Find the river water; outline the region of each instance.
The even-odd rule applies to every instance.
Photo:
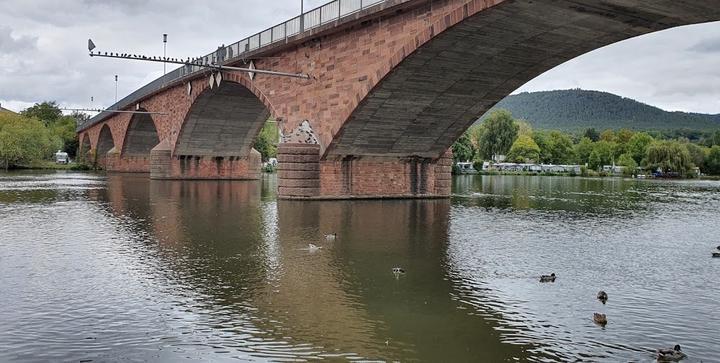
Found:
[[[274,176],[255,182],[149,181],[146,176],[69,173],[0,173],[0,361],[231,361],[348,360],[453,362],[468,361],[654,361],[654,349],[681,344],[690,361],[720,362],[720,260],[709,257],[720,241],[720,181],[667,181],[510,176],[457,176],[453,182],[453,196],[450,200],[293,202],[276,200]],[[607,313],[609,323],[603,328],[592,322],[593,312]],[[558,277],[556,283],[538,283],[539,275],[554,272]],[[599,289],[607,292],[610,300],[603,306],[595,297]],[[403,267],[405,274],[393,275],[392,267]],[[338,239],[329,242],[324,235],[335,232]],[[322,247],[314,252],[308,249],[309,243]]]

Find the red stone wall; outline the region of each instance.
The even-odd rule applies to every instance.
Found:
[[[306,144],[281,144],[278,150],[279,169],[278,173],[279,197],[290,199],[393,198],[442,197],[450,196],[452,154],[450,150],[437,160],[413,158],[404,159],[375,157],[347,158],[340,160],[320,160],[319,153],[320,149],[318,145]]]

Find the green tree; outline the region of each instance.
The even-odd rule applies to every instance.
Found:
[[[648,146],[653,143],[655,139],[647,133],[643,132],[638,132],[633,135],[628,142],[628,152],[639,165],[645,157]]]
[[[716,145],[709,149],[705,162],[706,169],[705,172],[709,174],[716,175],[720,175],[720,145]]]
[[[652,144],[648,147],[645,162],[646,166],[654,170],[659,169],[664,172],[674,172],[678,173],[682,176],[686,175],[693,167],[691,157],[687,149],[680,143],[676,141],[660,141]]]
[[[588,158],[588,163],[590,168],[596,170],[600,169],[603,165],[611,165],[614,160],[614,155],[615,143],[610,142],[606,141],[600,141],[594,144],[593,149]]]
[[[688,152],[691,158],[692,163],[702,171],[705,172],[706,167],[705,162],[708,152],[707,148],[702,147],[696,144],[687,142],[689,143],[683,143]]]
[[[589,128],[587,129],[586,129],[583,135],[583,137],[590,139],[592,142],[596,142],[600,140],[600,135],[598,131],[594,128]]]
[[[260,153],[263,161],[267,161],[271,158],[276,157],[277,153],[277,145],[279,138],[277,123],[273,120],[269,120],[264,125],[260,133],[256,139],[253,147]]]
[[[503,110],[496,110],[488,116],[482,124],[478,139],[478,151],[480,156],[484,159],[490,159],[497,155],[506,155],[517,137],[519,128],[509,111]]]
[[[512,145],[508,154],[508,159],[512,162],[517,162],[521,163],[528,162],[534,162],[538,160],[540,153],[540,149],[539,147],[532,138],[526,135],[523,135],[518,137],[516,141]]]
[[[62,116],[53,123],[48,126],[48,128],[52,135],[57,136],[62,143],[61,150],[68,153],[71,158],[75,158],[79,143],[76,131],[76,127],[77,123],[76,119],[71,116]]]
[[[615,133],[612,129],[605,129],[600,135],[600,141],[612,142],[616,142],[617,141],[617,137]]]
[[[471,161],[474,159],[475,151],[473,146],[470,140],[469,132],[464,132],[456,142],[452,145],[453,157],[455,161]]]
[[[36,119],[8,113],[0,113],[0,164],[5,169],[48,157],[61,145],[60,140],[51,134],[47,128],[41,122]]]
[[[589,157],[592,152],[594,147],[594,143],[591,139],[587,137],[583,137],[574,147],[575,155],[576,159],[575,159],[577,163],[583,165],[589,162]]]
[[[626,153],[627,154],[623,154],[618,158],[617,165],[623,166],[624,168],[623,174],[627,176],[633,175],[638,165],[637,163],[631,155]]]
[[[574,158],[574,150],[572,141],[569,136],[558,131],[553,131],[549,133],[548,147],[549,149],[547,153],[549,156],[549,160],[545,162],[556,164],[570,164]]]
[[[35,118],[41,121],[46,125],[52,124],[56,121],[62,116],[62,112],[55,101],[47,101],[40,103],[36,103],[32,106],[22,111],[21,114],[29,118]]]

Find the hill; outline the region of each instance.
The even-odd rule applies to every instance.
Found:
[[[665,111],[659,108],[606,92],[574,89],[525,93],[508,96],[481,118],[482,119],[495,109],[501,108],[511,111],[514,117],[526,120],[536,129],[576,131],[592,127],[600,130],[626,128],[638,130],[671,130],[679,129],[702,130],[720,129],[720,115]]]

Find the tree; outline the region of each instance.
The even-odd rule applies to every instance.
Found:
[[[29,118],[35,118],[41,121],[46,125],[53,123],[57,120],[62,116],[62,112],[55,101],[46,101],[39,104],[37,102],[32,106],[22,111],[21,114]]]
[[[695,144],[687,142],[689,143],[683,143],[688,152],[691,158],[692,163],[702,171],[704,172],[706,168],[705,161],[707,154],[708,150],[705,148]]]
[[[589,162],[589,157],[593,150],[594,146],[593,141],[587,137],[583,137],[574,147],[575,155],[576,159],[575,159],[578,164],[585,164]]]
[[[574,150],[572,141],[569,136],[558,131],[552,131],[549,135],[549,139],[547,145],[549,158],[548,162],[555,164],[570,164],[574,158]]]
[[[642,163],[649,145],[654,142],[654,138],[647,133],[643,132],[638,132],[633,135],[628,142],[628,152],[638,164]]]
[[[626,128],[621,128],[616,134],[616,142],[623,144],[624,144],[628,143],[635,133],[633,131]]]
[[[528,162],[533,162],[538,160],[540,153],[540,149],[539,147],[532,138],[526,135],[520,135],[517,139],[513,144],[508,154],[508,159],[513,162],[517,162],[521,163]]]
[[[497,155],[506,155],[517,137],[519,128],[509,111],[503,110],[496,110],[488,116],[482,124],[478,139],[478,150],[481,157],[485,159],[490,159]]]
[[[633,175],[633,174],[636,169],[638,165],[635,161],[633,157],[629,154],[625,153],[627,154],[623,154],[618,158],[617,165],[624,166],[623,174],[627,176]]]
[[[47,126],[52,135],[56,135],[62,143],[61,150],[68,153],[71,158],[74,158],[79,145],[76,129],[77,121],[71,116],[62,116],[53,123]]]
[[[692,168],[693,166],[689,152],[683,145],[675,141],[661,141],[651,144],[648,148],[646,154],[645,164],[652,169],[660,169],[663,173],[675,172],[682,176],[686,175]]]
[[[255,141],[254,147],[261,155],[262,161],[267,161],[271,158],[276,157],[277,153],[277,144],[279,139],[277,125],[274,121],[268,120],[263,127],[263,128]]]
[[[704,164],[706,165],[706,173],[714,175],[720,175],[720,145],[716,145],[709,149],[708,153]]]
[[[474,157],[475,151],[471,142],[469,133],[465,131],[456,142],[452,145],[453,157],[455,161],[472,161]]]
[[[43,123],[33,118],[28,118],[21,115],[6,113],[0,113],[0,164],[6,171],[9,167],[19,165],[47,157],[58,148],[61,144],[60,140],[49,132]]]
[[[588,161],[589,167],[596,170],[600,169],[603,165],[611,165],[614,160],[614,153],[615,143],[610,142],[606,141],[600,141],[594,144],[593,149],[589,156]]]
[[[612,142],[616,142],[617,141],[617,137],[615,133],[612,129],[605,129],[600,135],[600,141]]]
[[[596,142],[600,139],[600,135],[598,132],[595,128],[589,128],[584,132],[583,137],[589,138],[592,142]]]

